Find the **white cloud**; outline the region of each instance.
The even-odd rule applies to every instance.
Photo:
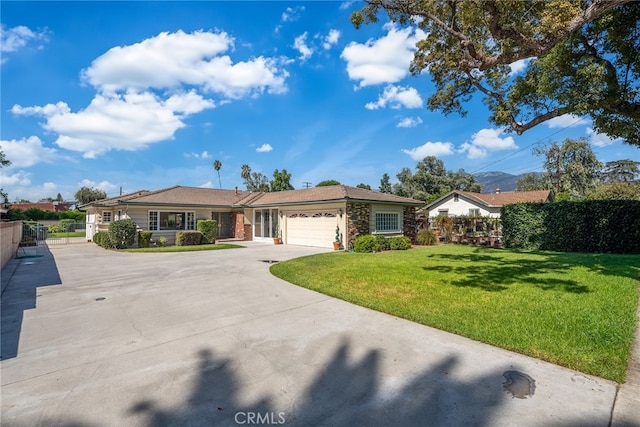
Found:
[[[506,132],[502,129],[482,129],[474,134],[473,133],[471,140],[462,144],[458,152],[466,152],[469,159],[485,157],[489,152],[512,149],[516,149],[518,148],[511,136],[502,138],[501,135]]]
[[[341,35],[340,31],[335,29],[331,29],[328,34],[324,39],[323,46],[324,50],[328,50],[334,45],[336,45]]]
[[[265,152],[269,152],[273,150],[273,148],[270,144],[266,143],[256,149],[256,152],[262,153]]]
[[[359,88],[384,83],[394,83],[399,81],[409,74],[409,66],[416,48],[415,43],[425,37],[425,33],[419,29],[414,30],[410,28],[399,29],[393,24],[387,24],[383,27],[388,30],[388,34],[376,40],[370,39],[363,44],[352,42],[343,50],[341,56],[347,63],[347,72],[350,79],[359,81]]]
[[[410,156],[413,160],[418,161],[422,160],[428,156],[440,156],[453,154],[453,144],[450,142],[426,142],[426,143],[418,147],[410,149],[403,149],[402,152]]]
[[[590,121],[589,119],[576,116],[572,114],[565,114],[560,116],[552,118],[544,123],[550,128],[567,128],[585,125],[589,125]]]
[[[285,11],[282,13],[281,17],[281,21],[284,22],[293,22],[299,20],[302,12],[304,12],[305,8],[304,6],[297,6],[295,7],[287,7]]]
[[[207,159],[213,158],[212,157],[206,150],[201,153],[192,152],[186,153],[183,154],[185,158]]]
[[[618,142],[623,140],[620,138],[613,139],[607,135],[598,133],[590,127],[585,130],[591,143],[591,144],[598,147],[604,147]]]
[[[42,162],[48,163],[53,161],[57,155],[57,150],[43,146],[43,142],[36,136],[31,137],[18,140],[4,140],[0,141],[0,146],[5,155],[11,162],[11,167],[29,167]]]
[[[341,10],[345,10],[350,8],[353,4],[357,3],[357,0],[350,0],[342,2],[339,8]]]
[[[526,58],[514,62],[509,65],[511,69],[510,74],[512,76],[521,72],[525,70],[528,65],[534,58]]]
[[[198,31],[191,33],[178,32],[174,33],[164,32],[138,43],[122,47],[114,47],[93,61],[90,67],[82,71],[82,79],[100,90],[108,92],[135,89],[140,90],[152,88],[159,89],[174,89],[184,85],[198,86],[204,90],[219,93],[229,98],[235,99],[256,93],[282,93],[286,91],[285,79],[288,75],[284,69],[280,69],[280,60],[261,56],[234,64],[229,56],[221,54],[233,49],[234,39],[225,32],[212,32]]]
[[[39,41],[48,42],[48,35],[46,31],[39,32],[35,32],[27,27],[25,26],[18,26],[6,29],[4,25],[0,24],[0,52],[5,53],[12,53],[24,48],[32,41]]]
[[[23,170],[20,170],[9,174],[5,174],[3,169],[3,173],[0,174],[2,183],[2,185],[9,193],[10,187],[25,187],[31,185],[31,174]]]
[[[258,57],[235,63],[226,55],[220,54],[233,49],[234,40],[227,33],[198,31],[189,34],[179,31],[174,33],[163,33],[132,45],[115,47],[96,59],[81,74],[84,81],[96,87],[98,92],[86,108],[73,112],[65,102],[30,107],[14,106],[11,111],[17,115],[40,115],[46,118],[43,128],[58,134],[56,143],[59,147],[80,152],[87,158],[94,158],[111,150],[139,150],[157,142],[173,139],[175,132],[185,126],[184,119],[190,115],[221,105],[244,96],[256,96],[263,93],[286,93],[285,80],[289,73],[280,65],[287,63],[284,59]],[[217,102],[203,97],[202,92],[213,92],[226,97]]]
[[[213,103],[194,93],[175,95],[164,101],[150,93],[129,92],[123,95],[96,95],[87,108],[74,113],[63,103],[41,107],[26,107],[14,106],[13,111],[18,114],[39,114],[47,118],[43,128],[59,134],[55,144],[64,149],[81,152],[85,158],[94,158],[111,150],[135,151],[145,148],[149,145],[172,138],[176,130],[185,126],[182,119],[188,115],[213,107]],[[176,114],[172,107],[185,114]]]
[[[207,181],[207,182],[198,186],[198,187],[203,188],[214,188],[212,181]]]
[[[299,60],[304,61],[311,57],[313,53],[313,49],[306,45],[306,39],[309,33],[305,32],[303,34],[295,38],[293,47],[301,53]]]
[[[388,85],[380,96],[376,102],[366,103],[365,108],[372,110],[381,108],[385,108],[387,104],[391,107],[389,108],[398,109],[402,107],[409,108],[420,108],[423,106],[423,102],[417,90],[411,87],[403,87],[392,85]]]
[[[405,128],[412,128],[417,126],[422,123],[423,123],[422,119],[419,117],[406,117],[402,119],[401,119],[396,126],[396,127]]]

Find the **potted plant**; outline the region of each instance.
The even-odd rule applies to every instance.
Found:
[[[336,226],[336,230],[335,239],[333,243],[334,250],[339,250],[342,244],[342,240],[340,232],[339,226]]]
[[[280,224],[276,223],[274,233],[275,231],[273,240],[275,245],[278,245],[282,244],[281,231],[280,233],[279,225]]]

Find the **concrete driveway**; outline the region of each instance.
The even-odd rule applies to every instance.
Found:
[[[290,425],[507,426],[610,425],[617,384],[343,302],[281,281],[268,273],[269,263],[325,251],[315,248],[250,243],[243,249],[173,254],[131,254],[106,251],[91,243],[37,248],[36,256],[12,260],[2,273],[2,426],[190,426],[280,424]]]

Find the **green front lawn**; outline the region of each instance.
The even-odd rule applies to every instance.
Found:
[[[314,255],[275,264],[270,268],[273,274],[292,283],[357,304],[497,346],[619,382],[623,382],[635,327],[640,273],[640,255],[586,254],[546,252],[524,252],[453,245],[443,245],[416,249],[369,254],[337,252]]]
[[[86,234],[84,230],[82,231],[65,232],[55,233],[47,233],[47,239],[56,238],[78,237],[84,237],[87,235]]]

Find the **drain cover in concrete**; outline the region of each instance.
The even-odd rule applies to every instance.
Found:
[[[280,261],[276,260],[261,260],[259,261],[271,264],[277,263]]]
[[[507,381],[503,384],[503,388],[510,392],[514,397],[522,399],[532,397],[535,391],[535,380],[527,374],[516,371],[507,371],[503,373],[503,375]]]

